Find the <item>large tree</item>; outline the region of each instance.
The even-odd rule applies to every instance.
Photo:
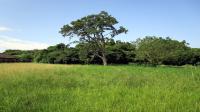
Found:
[[[122,33],[126,33],[127,31],[124,27],[120,26],[121,27],[117,28],[114,26],[119,22],[113,17],[106,12],[104,11],[103,11],[98,14],[94,14],[86,16],[80,19],[73,21],[69,24],[65,25],[61,28],[60,33],[65,37],[67,37],[71,39],[73,37],[78,37],[78,41],[75,42],[88,43],[89,45],[87,49],[91,51],[93,55],[99,57],[102,61],[104,65],[107,65],[106,50],[106,42],[118,35]]]

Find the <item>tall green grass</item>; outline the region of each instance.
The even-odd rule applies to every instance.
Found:
[[[196,67],[181,67],[177,68],[169,67],[151,67],[129,66],[106,66],[88,65],[59,65],[37,64],[0,64],[0,111],[11,112],[200,112],[200,68]]]

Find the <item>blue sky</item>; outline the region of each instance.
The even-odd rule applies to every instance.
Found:
[[[125,26],[129,31],[127,35],[121,35],[116,38],[125,41],[133,41],[140,37],[149,36],[160,36],[165,37],[169,36],[174,39],[181,40],[185,40],[189,43],[191,47],[200,47],[200,0],[0,0],[0,51],[7,49],[37,49],[45,48],[50,45],[54,45],[58,43],[68,43],[68,40],[63,38],[58,32],[61,27],[65,24],[67,24],[74,20],[90,14],[98,13],[103,10],[109,12],[112,16],[116,17],[119,22],[119,25]]]

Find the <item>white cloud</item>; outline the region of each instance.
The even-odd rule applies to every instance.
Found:
[[[49,45],[45,43],[36,42],[24,40],[19,39],[11,37],[5,36],[0,36],[0,50],[2,49],[6,50],[4,49],[11,49],[26,50],[40,49],[44,49],[48,47]]]
[[[0,26],[0,32],[12,31],[11,30],[11,28]]]

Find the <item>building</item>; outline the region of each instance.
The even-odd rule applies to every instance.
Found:
[[[19,60],[14,56],[1,53],[0,54],[0,63],[7,62],[5,63],[10,62],[18,62]]]

